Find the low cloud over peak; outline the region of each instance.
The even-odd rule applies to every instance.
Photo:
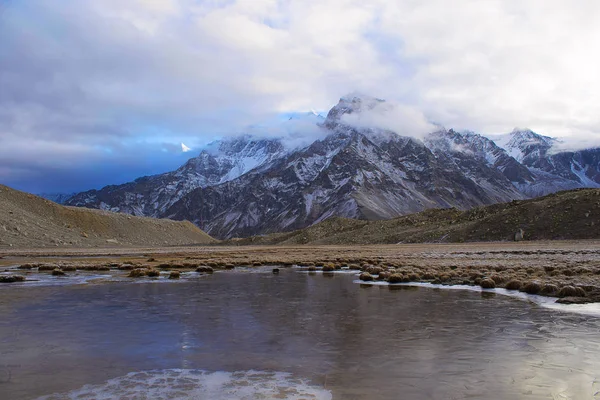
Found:
[[[329,113],[328,118],[336,120],[343,124],[351,126],[359,129],[376,129],[393,132],[400,135],[421,138],[427,134],[439,129],[439,127],[429,122],[424,114],[416,108],[409,105],[382,99],[358,93],[352,93],[341,98],[339,103]]]

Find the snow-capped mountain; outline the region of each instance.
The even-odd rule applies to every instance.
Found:
[[[557,139],[537,134],[531,130],[515,128],[511,133],[494,138],[494,141],[502,147],[519,162],[530,171],[534,179],[526,184],[519,182],[515,184],[523,193],[530,197],[540,196],[561,190],[565,190],[584,187],[600,187],[599,169],[600,165],[600,148],[594,148],[576,151],[561,151],[557,148],[560,143]]]
[[[495,142],[484,136],[471,132],[466,132],[460,133],[453,131],[440,130],[429,135],[424,140],[428,147],[439,157],[449,157],[451,162],[455,163],[457,167],[466,171],[466,168],[479,168],[481,163],[498,171],[513,184],[521,184],[526,185],[532,183],[534,179],[530,171],[513,157],[509,155],[505,149],[498,146]],[[478,161],[476,164],[470,163],[473,159]]]
[[[217,185],[230,181],[253,170],[261,171],[273,162],[309,142],[322,128],[318,125],[324,120],[320,115],[312,112],[291,115],[282,121],[269,121],[264,124],[249,127],[250,134],[244,134],[230,139],[218,140],[210,144],[196,157],[192,158],[175,171],[152,176],[141,177],[132,182],[120,185],[110,185],[98,190],[92,190],[80,193],[69,199],[68,205],[96,208],[142,216],[162,217],[168,208],[194,189]]]
[[[522,129],[516,128],[510,133],[492,138],[496,144],[506,150],[507,153],[521,163],[525,164],[546,156],[549,150],[557,141],[556,139],[538,134],[528,129]]]
[[[165,216],[175,219],[189,219],[217,237],[241,236],[300,228],[323,220],[334,215],[357,218],[384,219],[435,207],[455,207],[464,208],[524,197],[497,169],[485,166],[478,171],[474,168],[468,175],[462,173],[446,158],[437,157],[421,142],[412,138],[397,136],[389,141],[377,144],[366,135],[355,130],[335,132],[306,148],[278,161],[266,171],[253,171],[227,183],[192,191],[166,211]]]
[[[287,131],[278,137],[276,125],[261,125],[251,128],[252,134],[215,142],[176,171],[139,179],[133,182],[78,194],[69,200],[68,204],[126,212],[132,214],[190,220],[215,237],[224,238],[298,229],[323,220],[333,215],[367,219],[384,219],[435,207],[456,207],[461,209],[524,198],[577,187],[600,187],[600,149],[553,153],[554,139],[526,130],[517,130],[494,140],[472,132],[457,132],[428,124],[435,132],[414,137],[385,128],[388,124],[372,119],[393,110],[394,105],[368,96],[352,95],[343,97],[329,112],[326,120],[311,113],[286,120]],[[270,130],[267,138],[261,138],[261,129]],[[412,129],[419,129],[424,123],[411,124]]]
[[[187,161],[183,166],[172,172],[139,178],[132,182],[121,185],[106,186],[100,190],[93,190],[77,194],[70,199],[67,204],[127,213],[139,216],[161,217],[168,208],[194,189],[217,185],[230,181],[252,170],[257,170],[287,153],[280,139],[255,139],[248,136],[242,136],[231,140],[218,141],[212,144],[198,156]]]

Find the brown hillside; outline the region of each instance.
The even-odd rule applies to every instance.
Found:
[[[600,239],[600,189],[581,189],[561,192],[534,199],[517,201],[476,208],[464,212],[454,209],[434,209],[389,220],[379,221],[362,221],[340,218],[331,218],[323,222],[307,228],[293,232],[231,240],[230,244],[379,244],[402,243],[501,241],[514,240],[516,231],[523,228],[525,240],[588,239]]]
[[[140,217],[98,210],[62,206],[45,199],[0,185],[0,247],[32,247],[65,246],[89,247],[122,245],[137,246],[163,246],[201,244],[209,244],[217,241],[190,223]]]

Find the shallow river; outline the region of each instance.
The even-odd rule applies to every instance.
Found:
[[[600,398],[600,318],[547,309],[526,301],[500,295],[458,290],[358,285],[351,274],[311,275],[288,269],[279,274],[226,272],[180,282],[148,283],[116,283],[28,287],[0,286],[0,399],[126,398],[133,399],[261,399],[278,398],[301,399],[577,399]]]

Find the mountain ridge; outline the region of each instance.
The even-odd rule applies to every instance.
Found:
[[[311,120],[309,125],[321,130],[326,135],[304,146],[285,146],[286,137],[264,138],[248,135],[222,140],[173,172],[139,179],[130,183],[76,194],[66,204],[190,221],[217,237],[248,236],[303,228],[335,215],[370,220],[387,219],[432,208],[451,207],[462,209],[543,195],[561,190],[583,187],[600,187],[600,148],[570,152],[550,153],[555,140],[528,130],[514,130],[498,143],[474,132],[458,132],[441,128],[417,138],[379,126],[353,125],[366,112],[375,115],[394,111],[394,107],[380,98],[350,96],[342,97],[323,119]]]
[[[600,238],[600,230],[593,228],[600,224],[600,189],[575,189],[551,194],[538,198],[501,203],[479,207],[464,211],[453,208],[443,209],[432,209],[383,221],[371,221],[334,217],[317,224],[295,231],[227,240],[222,244],[229,245],[349,245],[419,243],[445,243],[495,241],[514,241],[518,233],[522,233],[523,240],[557,240],[596,239]]]

